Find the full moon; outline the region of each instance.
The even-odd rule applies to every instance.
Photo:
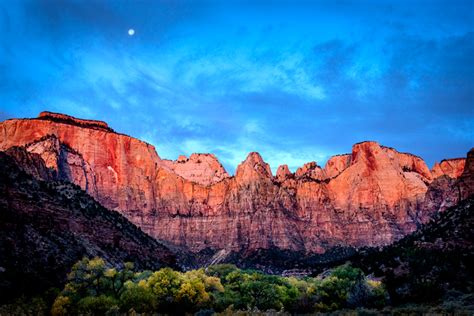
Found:
[[[133,29],[129,29],[128,32],[129,35],[132,36],[135,34],[135,30]]]

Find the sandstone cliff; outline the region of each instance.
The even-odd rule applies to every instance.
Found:
[[[463,158],[457,158],[453,159],[447,159],[443,160],[439,163],[436,163],[431,171],[433,178],[436,178],[441,176],[446,175],[452,178],[457,178],[463,173],[465,165],[465,159]]]
[[[452,182],[440,184],[443,178],[433,174],[421,158],[370,142],[355,144],[351,153],[330,158],[323,169],[311,161],[292,174],[285,165],[278,168],[277,174],[273,176],[270,167],[258,153],[250,153],[245,161],[238,166],[235,176],[229,176],[215,156],[207,154],[194,154],[188,158],[183,156],[174,161],[162,160],[152,146],[131,137],[114,132],[105,124],[56,115],[52,117],[44,115],[37,119],[8,120],[0,124],[0,151],[15,146],[24,146],[28,151],[39,154],[51,170],[61,177],[79,185],[105,206],[120,212],[152,236],[189,249],[195,252],[208,248],[240,251],[275,248],[319,253],[338,245],[358,247],[387,244],[413,231],[444,203],[446,198],[460,199],[446,193]],[[442,171],[455,179],[460,176],[460,172]],[[464,182],[469,184],[472,174]]]
[[[194,153],[188,158],[185,156],[180,156],[176,161],[166,160],[162,160],[163,165],[167,167],[174,172],[185,179],[191,181],[207,186],[214,184],[226,178],[229,178],[229,175],[216,157],[212,154],[198,154]]]

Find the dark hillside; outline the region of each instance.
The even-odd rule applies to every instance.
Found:
[[[383,277],[391,298],[395,304],[412,302],[417,303],[435,301],[441,299],[449,293],[474,293],[474,198],[472,197],[447,210],[436,215],[433,220],[414,233],[406,237],[392,245],[379,250],[370,249],[362,251],[351,261],[368,273]]]
[[[20,295],[29,295],[41,292],[51,287],[61,285],[72,265],[84,256],[101,256],[109,266],[120,266],[127,261],[132,261],[137,269],[158,269],[164,266],[176,267],[175,255],[166,247],[147,235],[117,212],[111,211],[103,207],[75,184],[55,181],[41,181],[22,170],[16,161],[21,161],[36,164],[36,166],[24,166],[41,174],[47,174],[47,169],[40,158],[25,152],[21,155],[17,152],[23,150],[17,148],[14,153],[16,160],[4,152],[0,152],[0,299],[3,303]],[[18,160],[19,155],[24,159]]]

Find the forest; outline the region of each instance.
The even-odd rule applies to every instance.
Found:
[[[160,314],[183,315],[228,315],[235,314],[246,315],[340,313],[359,315],[394,314],[402,314],[417,312],[449,312],[449,306],[428,309],[417,306],[407,306],[394,309],[390,307],[390,298],[383,282],[364,274],[362,270],[347,264],[329,270],[315,277],[285,277],[265,274],[255,270],[242,270],[231,264],[221,264],[184,272],[176,271],[170,268],[163,268],[157,271],[136,271],[132,263],[126,261],[121,269],[109,267],[101,257],[82,259],[73,266],[63,289],[53,289],[42,296],[26,302],[20,301],[0,308],[0,314],[40,314],[65,315],[145,315]]]

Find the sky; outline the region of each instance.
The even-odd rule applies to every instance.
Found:
[[[368,140],[421,156],[430,165],[444,158],[461,157],[474,145],[474,0],[362,1],[192,1],[50,0],[22,1],[0,0],[0,121],[10,118],[35,117],[44,110],[106,121],[113,129],[153,144],[162,158],[173,159],[196,152],[214,153],[231,174],[249,152],[258,151],[274,172],[279,164],[288,164],[293,171],[306,162],[315,161],[322,166],[331,155],[350,152],[353,143]]]

